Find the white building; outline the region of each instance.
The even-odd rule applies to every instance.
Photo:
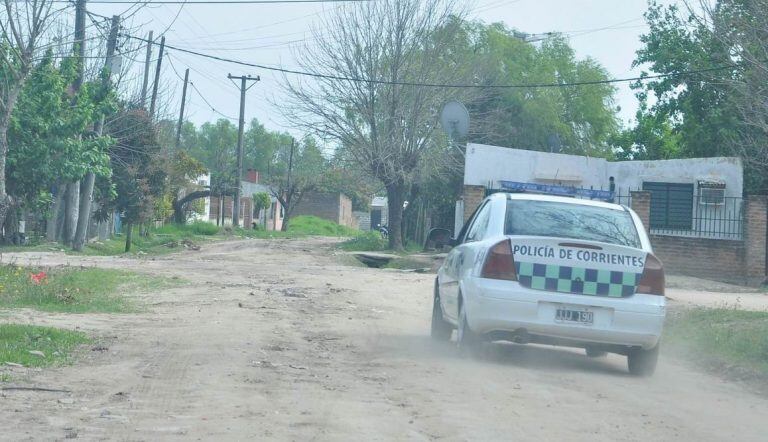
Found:
[[[460,227],[476,207],[478,189],[495,190],[509,189],[519,183],[560,186],[571,188],[614,191],[616,203],[629,203],[629,191],[644,190],[651,192],[651,230],[660,234],[688,235],[714,237],[741,237],[740,225],[742,212],[743,169],[741,159],[736,157],[723,157],[646,161],[621,161],[613,162],[600,158],[525,150],[469,143],[466,152],[464,182],[465,190],[463,200],[457,203],[456,228]]]

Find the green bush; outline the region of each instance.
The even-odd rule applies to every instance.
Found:
[[[382,238],[380,233],[376,231],[369,231],[359,235],[341,244],[341,248],[348,251],[380,251],[388,248],[388,241]]]
[[[290,233],[304,235],[331,236],[355,236],[359,234],[359,230],[340,225],[328,220],[313,216],[298,216],[289,220],[288,231]]]
[[[215,224],[203,221],[196,221],[188,225],[189,229],[195,234],[200,235],[210,236],[218,234],[220,229]]]

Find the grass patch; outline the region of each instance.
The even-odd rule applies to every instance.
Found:
[[[309,236],[346,237],[355,237],[361,234],[359,230],[344,226],[338,224],[318,217],[302,215],[290,219],[288,231],[270,231],[259,229],[258,230],[237,228],[227,228],[226,230],[232,235],[253,238],[267,239],[276,238],[299,238]]]
[[[45,311],[80,313],[89,312],[128,312],[136,310],[136,305],[121,294],[131,291],[145,291],[171,285],[170,280],[162,278],[110,269],[64,267],[45,270],[40,274],[40,270],[7,265],[0,267],[0,307],[7,308],[27,307]]]
[[[388,246],[387,240],[383,239],[378,231],[369,231],[360,234],[340,244],[340,246],[343,250],[350,251],[379,251],[386,250]]]
[[[195,221],[195,222],[183,225],[175,224],[167,224],[159,228],[153,230],[154,235],[169,235],[180,238],[191,237],[196,235],[211,236],[218,234],[220,231],[220,227],[212,223],[201,221]]]
[[[288,228],[288,232],[298,235],[315,236],[330,236],[334,237],[347,236],[355,236],[359,234],[359,230],[350,228],[315,216],[298,216],[290,220]]]
[[[195,247],[198,243],[235,237],[268,239],[275,238],[299,238],[308,236],[353,237],[360,235],[360,231],[314,216],[298,216],[290,219],[288,232],[247,229],[229,226],[221,227],[209,222],[199,221],[183,225],[168,224],[158,228],[153,228],[141,235],[139,227],[134,227],[130,254],[160,255]],[[107,240],[88,243],[81,254],[100,256],[111,256],[124,254],[125,238],[122,234]],[[8,246],[0,247],[0,252],[62,251],[71,254],[80,254],[58,243],[46,243],[37,245],[23,246]]]
[[[186,245],[190,245],[211,240],[220,233],[220,228],[214,224],[201,221],[197,221],[186,225],[168,224],[158,228],[150,229],[145,235],[141,235],[138,227],[134,228],[132,238],[131,253],[160,255],[180,250]],[[125,244],[125,237],[121,235],[102,242],[94,242],[86,245],[83,254],[109,256],[124,254]]]
[[[69,361],[71,352],[78,346],[91,341],[84,333],[53,328],[12,324],[2,324],[0,328],[0,364],[7,362],[19,364],[29,367],[44,367],[63,364]],[[10,379],[9,375],[5,375],[5,383]],[[42,352],[36,354],[29,352]]]
[[[673,312],[669,315],[665,330],[664,345],[666,349],[716,369],[752,373],[768,377],[768,312],[747,311],[727,308],[710,309],[702,308],[695,308],[686,310]]]
[[[352,238],[340,244],[340,248],[347,251],[368,251],[372,252],[379,251],[387,251],[389,247],[388,240],[382,238],[380,232],[376,231],[368,231],[366,232],[360,232]],[[404,256],[409,254],[422,252],[423,246],[414,241],[409,241],[404,246],[402,251],[397,253]],[[391,251],[391,253],[396,253]]]

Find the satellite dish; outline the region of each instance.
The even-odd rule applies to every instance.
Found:
[[[450,139],[458,138],[463,138],[467,136],[469,128],[469,113],[463,104],[457,101],[449,101],[444,107],[441,113],[440,120],[444,130]]]

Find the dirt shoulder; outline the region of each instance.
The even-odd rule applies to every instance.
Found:
[[[8,440],[78,438],[82,439],[157,440],[554,440],[762,440],[768,428],[768,401],[742,385],[698,372],[663,357],[655,377],[641,380],[627,375],[623,357],[588,359],[579,351],[534,346],[492,345],[484,360],[462,359],[450,345],[434,345],[428,335],[433,275],[339,265],[328,239],[299,240],[247,240],[205,245],[201,251],[153,258],[75,257],[56,254],[25,255],[17,258],[18,263],[96,265],[185,278],[190,284],[141,295],[148,311],[137,314],[49,314],[28,310],[1,311],[0,322],[20,322],[83,330],[98,339],[99,345],[84,350],[81,361],[73,366],[17,373],[26,384],[67,389],[70,393],[0,392],[0,427]]]

